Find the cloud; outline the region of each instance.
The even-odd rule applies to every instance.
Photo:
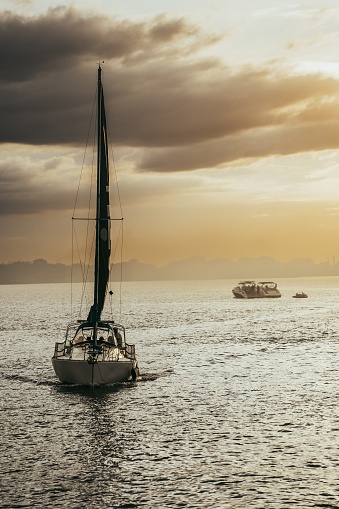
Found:
[[[195,52],[203,45],[212,44],[221,38],[220,36],[203,34],[200,28],[182,19],[170,19],[162,15],[148,21],[138,23],[125,20],[118,20],[94,13],[83,13],[71,7],[49,8],[46,14],[34,17],[25,17],[6,11],[0,14],[0,46],[7,49],[2,56],[2,65],[0,71],[0,80],[9,83],[34,79],[48,73],[56,74],[66,68],[81,67],[85,61],[95,63],[99,57],[104,59],[121,60],[128,64],[130,59],[144,62],[166,54],[173,56],[180,51],[177,43],[183,44],[186,52]]]
[[[139,164],[141,171],[168,172],[191,171],[199,169],[207,169],[211,167],[224,167],[247,163],[275,155],[288,155],[329,149],[338,147],[339,127],[336,123],[328,123],[325,128],[320,122],[320,125],[281,127],[258,130],[254,132],[244,133],[237,136],[229,136],[224,139],[205,142],[190,146],[165,149],[149,149],[144,155]]]
[[[152,104],[152,95],[160,88],[164,91],[158,95],[160,100],[166,99],[166,92],[172,81],[174,88],[184,83],[174,83],[170,76],[172,65],[168,63],[183,54],[188,58],[201,48],[218,40],[219,36],[205,34],[197,27],[182,19],[168,19],[163,15],[142,23],[134,23],[127,20],[119,21],[96,14],[86,15],[72,8],[48,9],[47,14],[36,17],[23,17],[5,11],[0,17],[0,46],[5,47],[0,72],[0,107],[2,114],[0,130],[0,143],[12,142],[36,145],[43,144],[83,144],[87,133],[87,127],[95,92],[95,64],[100,56],[109,63],[105,67],[105,81],[108,109],[112,109],[119,123],[113,133],[115,139],[122,144],[140,146],[147,137],[147,133],[139,133],[136,125],[143,121],[138,119],[138,112],[148,104],[151,109],[151,117],[159,116],[155,110],[157,103]],[[159,71],[155,72],[157,60],[161,62]],[[149,134],[159,127],[157,123]],[[147,144],[155,143],[148,139]]]
[[[273,75],[267,71],[255,72],[251,70],[228,77],[224,83],[214,83],[214,93],[208,94],[212,87],[201,88],[200,101],[196,101],[197,107],[187,98],[182,106],[183,116],[178,129],[172,133],[170,147],[153,148],[146,151],[139,164],[141,171],[162,171],[166,172],[183,171],[222,166],[277,155],[288,155],[297,153],[319,151],[338,147],[339,125],[338,81],[314,75],[305,76]],[[169,124],[174,128],[174,121]]]
[[[96,14],[83,14],[73,8],[58,7],[36,17],[22,17],[6,12],[0,16],[0,45],[7,48],[0,72],[0,109],[2,113],[0,128],[0,143],[24,143],[34,145],[84,145],[95,93],[95,63],[99,54],[105,59],[104,76],[107,110],[111,119],[110,134],[115,145],[137,149],[135,169],[141,172],[176,172],[226,166],[279,154],[283,155],[336,148],[339,131],[339,82],[333,78],[312,74],[297,74],[278,68],[278,62],[260,68],[248,67],[233,72],[221,60],[199,57],[199,49],[220,39],[218,35],[205,33],[198,27],[181,18],[171,19],[163,15],[144,22],[123,21]]]
[[[73,207],[76,184],[73,180],[71,170],[74,165],[74,161],[66,157],[56,157],[49,159],[33,160],[26,156],[10,156],[3,158],[0,162],[0,215],[9,215],[32,214],[53,210],[69,210]],[[54,171],[50,172],[53,167]]]

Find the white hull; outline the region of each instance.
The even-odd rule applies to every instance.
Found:
[[[56,343],[52,364],[58,378],[65,383],[90,386],[111,384],[136,379],[138,374],[137,362],[135,356],[135,347],[126,343],[124,327],[113,322],[98,322],[95,329],[92,324],[85,321],[81,321],[68,324],[65,341]],[[92,340],[95,333],[97,334],[97,340]]]
[[[240,299],[277,298],[281,298],[281,293],[278,289],[276,283],[272,282],[262,282],[256,283],[253,281],[241,281],[239,285],[232,289],[232,292],[235,298]]]
[[[262,294],[260,295],[248,295],[244,292],[240,291],[236,291],[235,289],[231,291],[233,293],[235,298],[242,299],[247,299],[274,298],[279,298],[281,297],[281,293]]]
[[[67,358],[61,358],[57,359],[53,358],[52,363],[56,374],[60,380],[65,383],[84,385],[88,386],[110,384],[127,381],[136,377],[137,370],[135,361],[129,359],[116,361],[101,361],[91,364],[86,360],[75,360]]]

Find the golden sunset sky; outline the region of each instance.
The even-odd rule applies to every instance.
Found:
[[[339,0],[236,0],[133,0],[57,1],[1,0],[0,29],[1,64],[0,69],[0,235],[1,239],[0,262],[44,258],[52,263],[70,261],[71,243],[71,218],[95,91],[98,59],[104,60],[103,77],[107,109],[124,216],[124,258],[160,265],[190,257],[236,260],[243,257],[269,256],[281,261],[307,257],[319,263],[339,254]]]

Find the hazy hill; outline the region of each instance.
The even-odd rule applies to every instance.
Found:
[[[200,258],[194,258],[173,262],[165,266],[159,267],[149,264],[142,263],[137,260],[131,260],[122,264],[114,264],[112,271],[112,280],[120,280],[121,272],[123,281],[161,280],[246,279],[271,279],[285,277],[330,276],[339,275],[339,264],[332,265],[327,262],[317,264],[308,259],[298,259],[283,263],[268,257],[260,258],[244,258],[237,261],[232,261],[220,259],[216,260],[207,260]],[[72,267],[62,264],[51,264],[41,258],[32,262],[17,261],[12,263],[0,264],[0,284],[17,284],[40,283],[70,282],[72,273],[73,282],[82,281],[80,264]],[[88,273],[92,275],[92,269]]]

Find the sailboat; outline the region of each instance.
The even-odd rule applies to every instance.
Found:
[[[126,342],[125,326],[112,320],[102,320],[102,314],[108,289],[111,244],[110,229],[109,166],[106,119],[103,88],[101,76],[101,67],[99,63],[98,72],[97,95],[97,139],[96,200],[95,237],[94,286],[93,302],[89,310],[87,318],[68,324],[64,341],[56,343],[52,363],[55,373],[61,382],[88,386],[103,385],[131,380],[135,380],[139,374],[135,352],[135,346]]]

